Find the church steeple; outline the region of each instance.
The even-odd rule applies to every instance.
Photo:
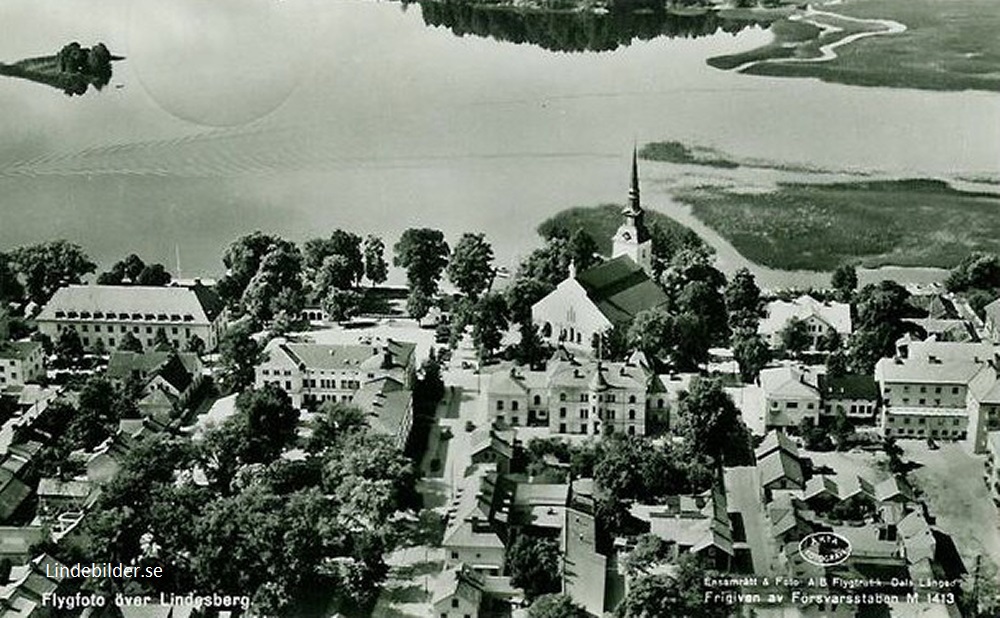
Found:
[[[625,219],[613,238],[613,257],[624,255],[628,256],[648,273],[652,274],[652,262],[651,241],[649,232],[644,223],[644,211],[641,204],[639,181],[637,149],[634,145],[632,154],[630,187],[628,197],[628,205],[621,211]]]
[[[629,193],[629,203],[628,212],[631,214],[641,213],[642,211],[640,200],[640,193],[638,176],[637,149],[634,145],[633,152],[631,174],[631,181]]]

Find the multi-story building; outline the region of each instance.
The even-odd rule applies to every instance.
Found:
[[[365,383],[388,377],[409,388],[415,368],[415,344],[391,340],[374,341],[370,344],[331,344],[293,343],[281,338],[270,340],[264,351],[264,360],[256,367],[255,384],[258,388],[269,383],[280,387],[288,393],[296,407],[311,407],[327,401],[338,402],[351,402]]]
[[[794,318],[805,323],[811,339],[811,348],[816,349],[823,337],[832,332],[837,333],[844,340],[852,333],[852,324],[849,304],[830,301],[819,301],[806,294],[791,301],[774,300],[766,305],[766,317],[759,322],[758,332],[772,348],[776,349],[782,346],[781,333]]]
[[[162,331],[176,349],[186,349],[190,341],[196,337],[202,341],[206,350],[213,350],[226,326],[224,305],[212,289],[202,285],[187,287],[169,286],[163,287],[139,286],[71,285],[59,289],[41,311],[36,320],[40,332],[56,340],[65,329],[76,330],[85,348],[114,349],[121,345],[123,339],[129,332],[146,347],[153,347],[158,331]]]
[[[19,341],[15,342],[0,342],[0,392],[6,388],[22,386],[27,383],[36,381],[45,375],[44,358],[44,351],[41,343],[30,341]]]
[[[760,373],[759,380],[765,404],[764,421],[765,430],[776,428],[798,427],[804,419],[810,419],[814,425],[818,423],[821,405],[821,397],[817,383],[818,375],[803,367],[787,366],[763,369]]]
[[[544,371],[532,371],[517,367],[502,368],[490,375],[485,392],[489,420],[502,426],[547,425],[552,433],[599,435],[616,432],[634,435],[645,435],[647,415],[667,409],[667,395],[658,376],[642,364],[634,362],[606,362],[574,359],[560,360],[553,359]]]

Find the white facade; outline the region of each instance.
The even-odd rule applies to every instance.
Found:
[[[585,289],[574,277],[569,277],[558,285],[556,289],[534,305],[532,309],[532,321],[540,327],[542,337],[557,343],[589,348],[595,336],[612,328],[613,324],[600,310],[594,302],[589,298]]]
[[[762,369],[759,380],[765,402],[764,423],[765,429],[796,427],[806,418],[810,419],[814,424],[818,423],[821,406],[821,397],[816,382],[816,375],[803,368],[786,366]]]
[[[0,390],[9,387],[23,386],[24,384],[36,381],[45,375],[44,358],[44,351],[42,345],[36,342],[14,342],[4,344],[0,342]]]
[[[781,348],[781,333],[793,318],[803,321],[806,325],[811,339],[810,348],[815,350],[824,336],[831,332],[836,332],[845,340],[853,332],[849,305],[845,303],[826,301],[819,301],[806,294],[791,301],[774,300],[766,306],[766,316],[760,321],[758,332],[773,349]]]

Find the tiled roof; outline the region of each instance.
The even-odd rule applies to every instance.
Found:
[[[578,274],[576,280],[606,318],[613,323],[619,323],[629,320],[641,311],[665,305],[669,300],[664,291],[628,256],[622,255],[602,263]]]
[[[4,520],[16,511],[20,506],[31,494],[31,490],[28,486],[6,469],[0,468],[0,520]]]
[[[876,380],[883,383],[908,383],[953,384],[966,385],[983,367],[982,363],[963,361],[940,362],[910,357],[905,359],[899,358],[882,358],[876,363],[875,374]]]
[[[785,451],[795,457],[799,456],[798,448],[794,441],[783,432],[776,431],[772,430],[767,434],[762,442],[755,450],[755,457],[759,460],[774,451],[779,450]]]
[[[269,341],[264,355],[278,353],[283,354],[302,368],[312,370],[339,370],[369,368],[378,368],[389,369],[406,367],[410,362],[416,348],[415,344],[388,339],[384,342],[378,342],[371,345],[351,344],[334,344],[292,343],[280,338]],[[387,352],[391,361],[388,367],[383,367],[384,356]]]
[[[213,299],[215,293],[205,288],[196,289],[180,287],[81,285],[71,285],[59,289],[41,311],[37,320],[74,319],[105,319],[122,319],[133,320],[132,315],[138,315],[143,320],[155,320],[167,322],[189,322],[193,324],[209,324],[218,315],[219,307]]]
[[[411,403],[411,391],[407,390],[401,382],[390,377],[384,377],[367,382],[356,392],[352,403],[369,414],[369,425],[377,432],[385,435],[394,436],[398,435],[406,419]]]
[[[802,488],[804,481],[804,475],[800,461],[784,451],[773,451],[756,462],[759,473],[761,486],[765,487],[783,478],[791,481],[796,485]]]
[[[825,399],[868,400],[875,400],[879,398],[878,386],[873,377],[869,375],[853,374],[841,376],[829,377],[826,374],[819,376],[819,385]]]

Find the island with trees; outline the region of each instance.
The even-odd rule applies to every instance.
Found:
[[[110,82],[113,70],[112,63],[125,58],[112,54],[104,43],[98,43],[88,49],[77,42],[72,42],[64,46],[56,55],[30,58],[7,64],[0,63],[0,75],[24,79],[47,85],[58,89],[71,96],[85,94],[90,87],[100,90]]]

